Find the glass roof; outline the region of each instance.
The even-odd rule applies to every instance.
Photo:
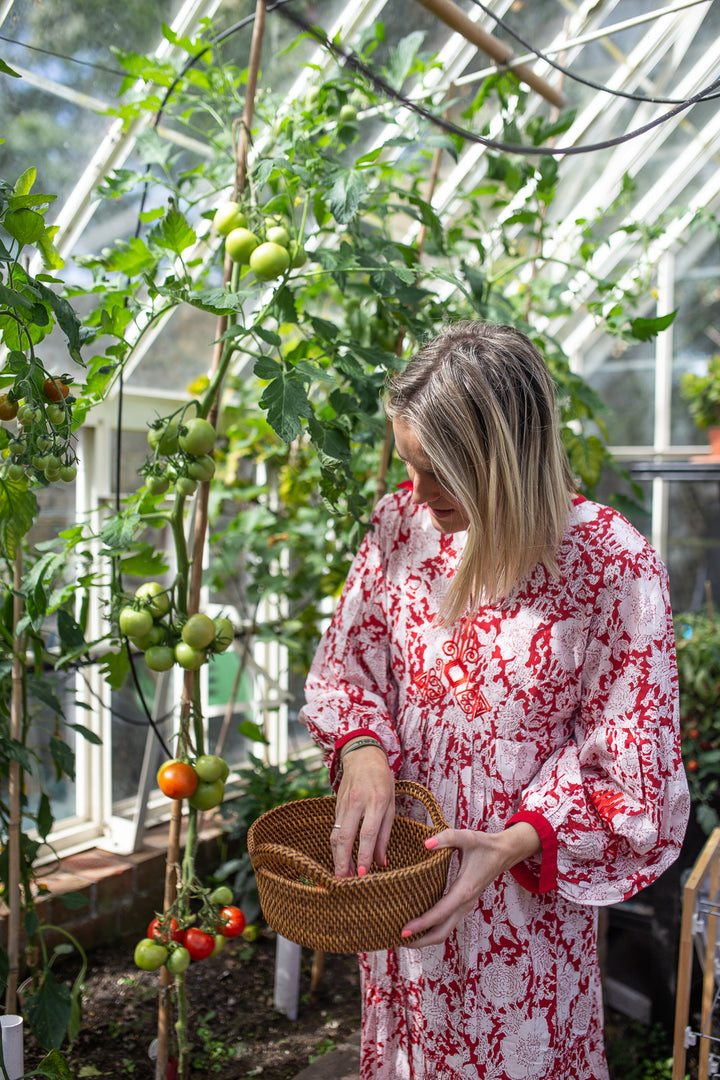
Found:
[[[670,207],[720,206],[720,112],[716,96],[682,109],[677,107],[717,80],[720,51],[720,4],[711,0],[575,0],[461,0],[456,9],[521,63],[551,95],[561,93],[576,115],[572,126],[555,142],[569,152],[559,158],[557,257],[563,254],[563,221],[607,211],[609,225],[641,213],[643,222],[658,221]],[[205,34],[210,39],[227,32],[222,49],[233,63],[243,66],[248,57],[255,3],[250,0],[131,0],[78,4],[76,0],[7,0],[0,10],[0,57],[22,77],[0,77],[0,109],[5,120],[0,156],[0,174],[9,180],[31,166],[38,167],[36,190],[58,193],[57,216],[68,252],[93,251],[132,229],[135,207],[96,200],[95,185],[118,163],[140,161],[135,141],[142,127],[123,132],[105,109],[113,105],[125,77],[114,49],[156,51],[167,58],[173,50],[163,33],[164,22],[180,34]],[[283,0],[268,5],[262,74],[290,96],[311,73],[307,62],[330,73],[337,62],[309,34],[301,49],[283,53],[300,31],[291,14],[322,28],[330,39],[351,50],[381,22],[385,33],[375,55],[379,63],[409,34],[422,33],[424,54],[437,54],[438,63],[423,89],[408,78],[402,93],[438,112],[451,89],[457,101],[448,118],[462,126],[462,104],[477,93],[483,77],[497,69],[488,54],[437,16],[435,0]],[[456,165],[446,156],[435,201],[439,213],[451,216],[458,178],[482,178],[488,167],[488,147],[468,139]],[[571,315],[554,332],[584,340],[591,328],[582,315]],[[529,109],[549,118],[556,109],[537,88],[529,90]],[[597,255],[598,272],[621,272],[610,247]],[[392,102],[393,122],[415,130],[415,115]],[[627,177],[632,179],[632,195],[621,211],[610,211]],[[368,141],[382,138],[387,126],[380,120],[365,127]],[[499,118],[488,116],[489,141],[502,137]],[[696,239],[691,258],[705,257]],[[172,128],[160,126],[161,137],[174,138]],[[188,144],[188,155],[203,150]]]

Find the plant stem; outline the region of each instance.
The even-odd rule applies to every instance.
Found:
[[[9,906],[7,948],[9,969],[6,987],[5,1014],[16,1014],[19,963],[20,918],[21,796],[22,777],[19,762],[12,759],[9,764],[9,819],[8,842],[8,889],[7,902]],[[12,664],[11,739],[20,742],[22,737],[24,654],[24,641],[16,633],[22,614],[22,546],[19,545],[15,556],[13,574],[13,624],[15,637]]]

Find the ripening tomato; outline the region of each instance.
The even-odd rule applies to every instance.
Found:
[[[210,901],[223,906],[231,904],[234,897],[232,889],[228,886],[224,885],[219,885],[210,894]]]
[[[131,607],[126,607],[121,610],[118,620],[120,631],[127,636],[134,638],[139,638],[150,632],[153,625],[153,619],[152,614],[148,611],[139,611]]]
[[[0,397],[0,420],[7,421],[14,419],[18,415],[19,406],[18,402],[9,400],[8,394],[2,394]]]
[[[220,778],[210,783],[199,778],[195,791],[189,800],[191,806],[195,809],[202,812],[213,809],[223,801],[225,789],[224,782]]]
[[[197,927],[190,927],[185,932],[183,940],[183,945],[188,951],[192,960],[197,961],[208,958],[212,953],[215,946],[215,939],[213,935],[209,934]]]
[[[170,759],[161,765],[157,774],[157,781],[161,791],[169,798],[174,799],[188,798],[194,794],[198,784],[198,777],[191,765],[176,759]]]
[[[169,934],[168,928],[162,929],[160,917],[155,916],[151,921],[147,929],[147,938],[166,944],[170,940],[177,942],[182,942],[184,935],[184,931],[179,928],[176,918],[172,916],[169,921]]]
[[[191,963],[191,957],[189,951],[182,945],[177,945],[175,948],[171,949],[165,965],[168,971],[172,974],[179,974],[185,971]]]
[[[216,433],[215,429],[209,421],[200,417],[196,417],[187,421],[181,426],[178,441],[181,448],[185,453],[199,457],[210,454],[215,445]]]
[[[56,377],[48,376],[44,381],[42,389],[46,399],[53,402],[58,402],[68,397],[70,388],[68,384]]]
[[[227,939],[222,934],[216,933],[214,936],[214,943],[213,950],[210,955],[210,959],[219,954],[226,945]]]
[[[246,924],[246,920],[242,910],[234,906],[224,906],[220,912],[220,920],[215,929],[228,938],[240,936],[244,931]]]

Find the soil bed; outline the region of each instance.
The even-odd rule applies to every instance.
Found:
[[[297,1021],[289,1019],[274,1008],[275,935],[266,929],[252,946],[240,939],[230,941],[216,958],[191,965],[186,974],[190,1013],[192,1080],[238,1080],[258,1076],[265,1080],[291,1080],[315,1057],[344,1042],[360,1025],[360,1001],[358,964],[355,956],[326,956],[324,973],[314,1000],[310,1000],[310,972],[313,953],[303,949]],[[83,1002],[83,1027],[71,1051],[63,1050],[75,1077],[86,1079],[106,1077],[154,1078],[155,1068],[148,1051],[157,1034],[159,976],[138,970],[132,961],[137,937],[90,953]],[[25,1042],[25,1068],[27,1072],[44,1054],[28,1035]],[[69,979],[75,974],[69,966],[56,972]]]
[[[298,1018],[292,1021],[273,1007],[276,935],[266,928],[252,945],[241,939],[230,941],[215,959],[191,965],[186,975],[190,1010],[192,1080],[293,1080],[312,1060],[344,1043],[360,1026],[360,995],[357,957],[326,955],[324,973],[312,1001],[310,992],[312,952],[303,949],[299,994]],[[136,937],[91,952],[83,1000],[83,1027],[71,1051],[63,1050],[76,1080],[123,1078],[154,1080],[155,1068],[148,1052],[157,1033],[159,975],[138,970],[132,960],[136,941]],[[656,1025],[650,1030],[609,1009],[606,1013],[606,1041],[612,1080],[646,1080],[650,1076],[669,1076],[669,1071],[648,1072],[648,1059],[655,1062],[672,1055],[671,1036]],[[25,1043],[26,1072],[39,1062],[44,1053],[28,1034]],[[69,961],[56,972],[70,982],[76,974]],[[697,1076],[693,1062],[688,1060],[688,1073]]]

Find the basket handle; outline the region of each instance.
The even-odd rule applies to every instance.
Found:
[[[441,831],[449,827],[443,816],[439,802],[433,793],[417,782],[409,780],[400,780],[395,783],[396,794],[408,794],[415,798],[423,804],[429,813],[435,828]]]

